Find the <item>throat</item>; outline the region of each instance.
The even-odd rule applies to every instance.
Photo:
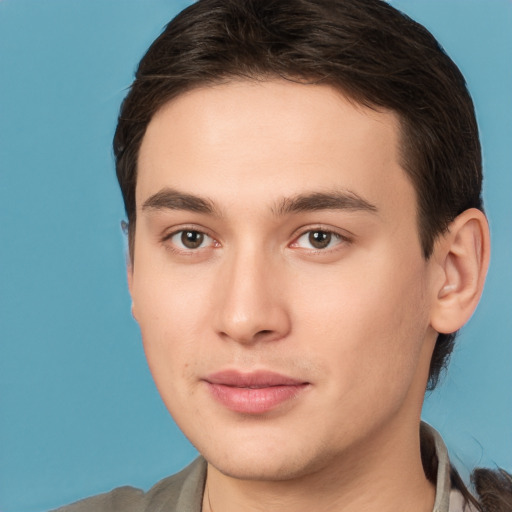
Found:
[[[419,459],[419,471],[416,477],[411,478],[411,467],[408,471],[409,476],[395,480],[384,475],[380,478],[375,474],[361,473],[361,467],[354,466],[352,474],[334,471],[327,475],[322,472],[287,481],[262,481],[240,480],[225,475],[209,465],[203,498],[202,512],[282,512],[352,512],[395,512],[399,510],[413,510],[417,512],[432,512],[435,498],[435,486],[425,478]],[[388,473],[394,470],[390,467]]]

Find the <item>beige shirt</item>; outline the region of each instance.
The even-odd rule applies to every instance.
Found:
[[[131,487],[121,487],[107,493],[91,497],[61,508],[54,512],[201,512],[202,502],[206,476],[207,464],[203,457],[199,457],[181,472],[160,481],[145,494],[142,490]],[[439,433],[427,424],[423,423],[423,430],[433,438],[438,462],[436,489],[436,495],[433,512],[464,512],[464,500],[459,492],[451,489],[450,474],[450,464],[446,447]],[[466,508],[466,512],[470,512],[472,508]]]

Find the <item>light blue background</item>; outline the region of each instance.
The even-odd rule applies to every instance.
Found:
[[[157,394],[146,366],[137,328],[130,314],[130,303],[125,282],[124,241],[119,225],[124,213],[114,174],[111,141],[118,109],[139,58],[167,21],[189,2],[156,0],[0,0],[0,498],[0,510],[12,512],[45,510],[125,483],[145,488],[185,465],[195,453],[170,419]],[[485,198],[493,236],[492,266],[480,308],[463,332],[445,382],[427,401],[424,416],[443,433],[454,459],[464,473],[476,464],[500,465],[512,471],[512,200],[512,2],[508,0],[397,0],[392,3],[426,25],[437,36],[465,74],[475,100],[482,137],[486,173]]]

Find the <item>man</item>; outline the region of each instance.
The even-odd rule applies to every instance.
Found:
[[[130,262],[128,272],[133,314],[139,324],[150,369],[167,409],[202,456],[183,472],[156,485],[146,494],[127,487],[70,506],[68,510],[287,511],[460,511],[465,501],[479,507],[450,466],[442,440],[434,430],[419,421],[425,389],[434,387],[452,349],[455,333],[470,317],[480,297],[489,260],[489,234],[481,200],[481,156],[473,105],[459,70],[425,29],[380,0],[205,0],[191,6],[172,21],[141,61],[134,84],[122,106],[114,143],[118,176],[128,216]]]

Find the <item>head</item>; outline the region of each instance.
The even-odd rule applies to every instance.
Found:
[[[281,111],[280,128],[291,135],[286,142],[309,146],[293,126],[314,126],[321,111],[332,130],[324,132],[321,122],[308,141],[330,144],[333,154],[339,153],[346,166],[353,164],[352,148],[359,147],[361,157],[360,180],[371,166],[379,167],[382,161],[393,162],[387,175],[384,167],[378,173],[379,187],[399,202],[406,196],[402,210],[392,212],[395,223],[412,222],[401,234],[410,236],[411,254],[402,254],[404,267],[412,259],[409,278],[425,284],[410,296],[414,307],[425,304],[430,270],[436,263],[436,245],[443,247],[453,225],[464,225],[464,212],[482,209],[480,147],[473,106],[461,73],[428,31],[381,0],[247,0],[202,0],[186,9],[171,22],[142,59],[133,84],[121,108],[114,144],[118,177],[128,217],[131,272],[137,272],[140,213],[172,203],[171,209],[221,217],[237,197],[223,196],[222,182],[257,191],[259,180],[267,180],[267,188],[291,192],[274,197],[273,211],[297,212],[315,198],[325,205],[317,210],[329,210],[325,204],[338,198],[317,196],[335,178],[330,171],[315,173],[315,197],[305,197],[289,183],[307,184],[312,178],[300,165],[309,158],[320,159],[320,154],[296,154],[297,177],[281,163],[282,172],[272,175],[269,162],[255,181],[255,168],[249,176],[226,176],[212,163],[212,175],[194,171],[221,157],[200,148],[223,148],[223,154],[244,161],[243,141],[236,134],[253,135],[243,118],[252,119],[257,126],[255,136],[264,145],[262,127],[270,134],[274,125],[262,112]],[[434,387],[451,351],[455,335],[447,321],[426,336],[433,339],[424,381]],[[291,315],[269,309],[264,315],[272,325],[259,329],[257,338],[287,338],[294,329]],[[415,326],[428,324],[425,317],[411,310],[404,314],[413,321],[405,326],[401,314],[389,331],[402,330],[402,339],[421,337]],[[215,238],[217,228],[192,230],[186,251],[205,242],[211,252],[225,246]],[[341,199],[347,211],[365,210],[366,217],[380,208],[355,192]],[[245,281],[235,257],[231,262],[232,273],[218,268],[224,283]],[[175,165],[177,181],[165,182],[155,155]],[[187,294],[182,282],[176,284],[175,310],[184,299],[191,309],[200,298]],[[151,171],[161,180],[160,192],[167,188],[167,195],[149,194],[148,182]],[[300,360],[294,362],[297,374],[322,371],[322,363],[311,359],[311,367],[300,368]],[[221,139],[210,145],[216,134],[225,134],[240,142],[235,149]],[[236,214],[250,224],[260,214],[235,208]],[[224,309],[235,308],[238,298],[226,291]],[[286,246],[301,251],[305,232]],[[198,154],[203,166],[178,153],[187,145],[187,155]],[[335,246],[346,242],[343,234],[327,234]],[[195,184],[211,183],[214,188],[196,187],[205,193],[191,196]],[[191,119],[196,122],[198,147],[186,143],[195,137]],[[404,375],[412,370],[406,360],[397,363]],[[167,233],[166,243],[175,243],[181,232]],[[364,135],[375,138],[375,145],[361,146]],[[317,308],[303,304],[301,318]],[[368,154],[375,150],[384,160],[372,161]],[[328,136],[335,133],[344,138],[338,144]],[[247,195],[247,205],[264,197]],[[227,122],[211,131],[207,130],[220,119]],[[359,296],[361,310],[370,296]],[[282,353],[270,357],[278,367]],[[407,308],[397,295],[394,306]],[[255,157],[259,149],[248,143],[248,147]],[[339,133],[333,112],[340,114]],[[269,306],[263,298],[254,308]],[[327,236],[318,226],[315,236]],[[208,292],[217,300],[214,284]],[[224,338],[229,328],[217,328]],[[239,355],[243,365],[252,359]],[[347,174],[341,188],[352,181]],[[196,276],[186,268],[181,275]],[[377,335],[371,329],[360,336]],[[335,307],[329,314],[335,323]],[[417,360],[424,347],[417,347]],[[218,228],[226,233],[237,229]],[[442,288],[449,293],[452,283]],[[167,334],[172,338],[172,321]],[[186,374],[188,362],[180,369]],[[254,260],[255,268],[264,263]],[[177,241],[183,250],[183,238]],[[189,139],[179,139],[186,132]],[[300,274],[300,263],[294,270]]]
[[[185,92],[196,88],[238,79],[259,80],[281,77],[291,81],[331,85],[353,101],[377,110],[383,109],[395,112],[400,122],[400,151],[401,163],[415,189],[417,200],[417,220],[423,255],[426,259],[430,257],[436,239],[460,213],[469,208],[483,209],[481,195],[482,175],[481,152],[473,105],[462,74],[433,37],[425,28],[380,0],[334,1],[294,1],[242,2],[235,0],[205,0],[192,5],[175,18],[150,48],[140,63],[134,83],[122,106],[114,142],[117,174],[122,192],[129,224],[129,250],[132,259],[137,219],[135,195],[139,149],[147,127],[153,116],[163,105]],[[429,378],[429,389],[434,388],[453,348],[456,333],[440,333],[433,356]]]

